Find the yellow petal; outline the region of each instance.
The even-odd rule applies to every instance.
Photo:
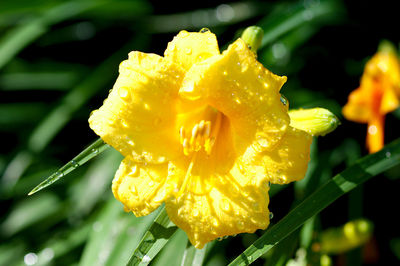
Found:
[[[180,149],[179,139],[175,131],[175,122],[176,112],[174,106],[178,96],[178,90],[181,80],[176,74],[177,70],[173,64],[167,64],[163,58],[157,55],[137,52],[130,52],[128,60],[123,61],[120,66],[120,74],[112,90],[101,108],[93,112],[89,119],[90,127],[106,142],[118,150],[125,156],[132,156],[139,162],[145,160],[149,162],[164,162],[166,157],[171,158],[178,156]]]
[[[275,75],[263,67],[255,58],[254,53],[250,51],[242,39],[237,39],[222,55],[212,57],[193,66],[186,75],[179,93],[181,97],[185,98],[194,104],[208,104],[223,113],[230,121],[233,132],[234,147],[237,152],[242,153],[256,138],[259,143],[260,149],[267,149],[276,144],[284,133],[289,123],[289,119],[285,106],[281,103],[279,91],[287,78]]]
[[[165,59],[169,61],[179,65],[182,69],[183,72],[185,72],[191,68],[193,64],[200,62],[212,56],[219,54],[219,50],[217,40],[215,35],[209,31],[203,32],[188,32],[183,30],[169,43],[167,48],[165,52]]]
[[[186,232],[191,243],[197,248],[201,248],[208,242],[217,238],[245,232],[253,233],[256,229],[265,229],[269,224],[269,216],[268,205],[269,201],[268,192],[268,186],[259,187],[248,185],[243,187],[233,176],[228,175],[224,176],[213,176],[213,185],[211,190],[207,193],[203,194],[199,194],[188,192],[178,199],[170,200],[166,201],[166,207],[169,218],[179,227]]]
[[[143,216],[148,214],[157,208],[165,199],[171,195],[171,192],[174,187],[173,183],[169,182],[167,178],[169,170],[168,163],[158,164],[141,164],[137,163],[130,157],[126,157],[122,162],[117,172],[113,181],[112,190],[116,198],[123,203],[127,211],[132,211],[137,216]]]
[[[394,90],[395,89],[387,88],[383,93],[382,99],[380,107],[380,113],[382,114],[386,114],[393,111],[397,108],[399,107],[399,100]]]
[[[269,181],[275,184],[286,184],[291,182],[300,180],[304,177],[307,170],[310,154],[310,147],[312,140],[311,135],[301,130],[290,127],[288,129],[283,137],[273,150],[263,152],[259,157],[261,162],[260,164],[266,169]]]

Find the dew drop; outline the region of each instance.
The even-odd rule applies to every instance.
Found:
[[[54,250],[51,248],[48,247],[44,249],[41,253],[41,254],[45,261],[49,261],[54,258]]]
[[[138,166],[136,165],[134,165],[131,169],[131,170],[128,175],[129,176],[130,176],[134,177],[139,176],[140,171]]]
[[[133,184],[130,189],[133,194],[137,194],[137,190],[135,186]]]
[[[154,186],[154,182],[153,181],[149,181],[148,185],[151,187]]]
[[[126,99],[129,93],[128,89],[125,87],[120,87],[118,90],[118,94],[122,99]]]
[[[185,51],[185,52],[187,55],[191,55],[192,53],[192,49],[191,48],[187,48]]]
[[[79,162],[78,164],[75,160],[71,160],[70,162],[73,168],[75,168],[79,167]]]
[[[391,156],[391,152],[387,151],[385,154],[386,158],[390,158]]]
[[[218,225],[219,227],[219,223],[218,220],[214,218],[212,222],[213,225],[217,227]]]
[[[129,126],[127,122],[126,121],[126,120],[121,119],[121,123],[123,127],[128,128]]]
[[[31,253],[26,254],[24,257],[24,263],[27,265],[32,265],[36,264],[38,260],[38,256],[34,253],[31,252]]]
[[[267,140],[265,136],[261,135],[256,135],[257,142],[258,142],[261,147],[266,148],[270,146],[270,144],[268,140]]]
[[[100,151],[98,149],[94,148],[90,151],[94,154],[96,154]]]
[[[64,175],[64,173],[60,171],[58,171],[54,173],[54,177],[55,176],[59,178],[63,177]]]
[[[237,228],[240,230],[244,229],[244,222],[242,221],[238,221],[237,224]]]
[[[285,96],[281,95],[280,98],[281,103],[286,106],[288,102],[287,98]]]
[[[209,32],[211,31],[207,28],[202,28],[200,31],[200,33],[204,33]]]
[[[151,261],[151,259],[148,255],[144,255],[142,261],[143,263],[147,263]]]
[[[199,210],[198,209],[194,209],[192,214],[193,214],[194,217],[197,217],[199,214]]]
[[[269,214],[269,218],[270,220],[273,219],[274,215],[271,211]]]
[[[225,211],[229,211],[230,209],[230,203],[225,199],[224,198],[221,202],[221,208]]]
[[[142,261],[142,260],[144,256],[142,253],[142,251],[141,253],[138,249],[136,252],[135,250],[134,256],[137,258]]]
[[[242,163],[238,163],[239,170],[241,174],[244,174],[245,172],[244,168]]]
[[[179,37],[183,37],[183,38],[188,36],[189,35],[187,31],[181,31],[179,35],[181,36]]]

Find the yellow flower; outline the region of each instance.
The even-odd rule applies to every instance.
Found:
[[[342,112],[346,119],[360,123],[368,123],[367,138],[366,143],[370,153],[373,153],[382,149],[384,142],[384,119],[386,114],[394,110],[399,106],[400,90],[400,63],[395,50],[386,44],[367,62],[361,80],[360,87],[355,90],[349,95],[348,102],[343,108]]]
[[[238,39],[221,54],[214,34],[210,32],[192,33],[181,31],[169,44],[163,57],[134,51],[129,54],[129,58],[120,65],[120,74],[111,92],[101,108],[92,113],[89,120],[90,126],[103,140],[118,150],[125,156],[115,177],[112,188],[115,197],[125,205],[126,210],[131,211],[137,216],[147,215],[165,202],[167,212],[170,219],[186,232],[192,244],[199,249],[215,238],[263,229],[269,225],[268,195],[269,183],[284,184],[304,177],[309,159],[309,149],[312,138],[308,133],[291,127],[286,104],[281,102],[279,90],[287,78],[275,75],[266,69],[256,60],[255,55],[242,39]]]

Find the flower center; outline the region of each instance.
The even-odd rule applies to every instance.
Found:
[[[222,117],[222,113],[210,106],[208,106],[198,111],[195,111],[189,114],[185,115],[185,120],[182,124],[179,131],[180,137],[180,143],[182,144],[184,153],[187,156],[195,152],[203,150],[205,151],[207,155],[210,155],[220,129]]]

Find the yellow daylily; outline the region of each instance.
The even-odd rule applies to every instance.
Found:
[[[366,144],[370,154],[381,150],[384,145],[384,122],[386,114],[398,108],[400,96],[400,62],[394,49],[386,42],[373,57],[366,64],[361,80],[360,87],[349,94],[348,101],[342,111],[346,119],[356,122],[368,124]]]
[[[268,195],[269,183],[284,184],[304,177],[309,159],[309,152],[312,136],[306,132],[289,126],[288,106],[281,102],[279,91],[287,78],[278,76],[263,67],[245,42],[240,38],[230,45],[226,51],[220,53],[215,35],[208,31],[198,33],[182,31],[169,44],[163,56],[134,51],[129,54],[129,58],[120,64],[120,74],[111,92],[100,109],[93,111],[89,119],[90,127],[106,142],[122,153],[124,158],[114,179],[112,189],[115,197],[125,205],[126,210],[131,211],[137,216],[148,215],[164,202],[169,217],[175,224],[186,232],[191,243],[197,248],[201,248],[208,242],[219,237],[263,229],[269,225]]]

